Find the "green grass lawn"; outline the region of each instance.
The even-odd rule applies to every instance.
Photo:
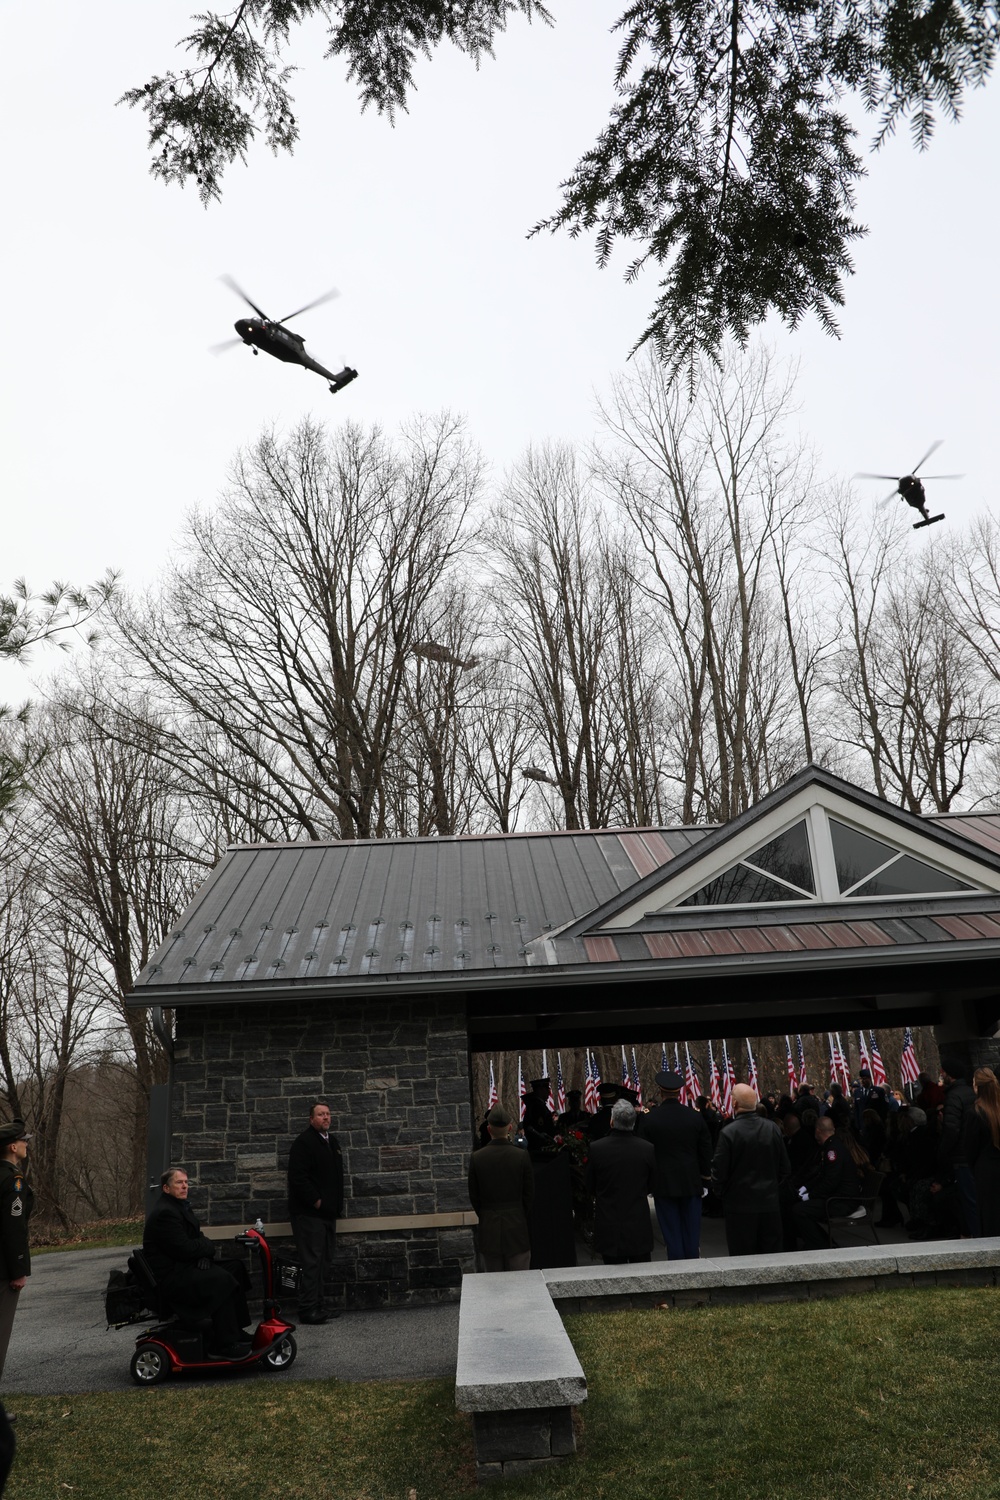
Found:
[[[556,1500],[733,1500],[989,1500],[1000,1495],[1000,1385],[996,1359],[999,1294],[991,1289],[929,1289],[806,1304],[598,1314],[566,1320],[588,1378],[583,1450],[577,1458],[530,1481],[506,1482],[497,1492],[514,1500],[530,1495]],[[20,1455],[7,1492],[8,1500],[77,1496],[121,1500],[176,1495],[186,1500],[249,1500],[300,1496],[315,1500],[410,1500],[447,1500],[472,1493],[474,1471],[470,1425],[454,1408],[452,1382],[369,1383],[291,1382],[276,1375],[193,1386],[177,1381],[155,1390],[60,1398],[18,1397]]]

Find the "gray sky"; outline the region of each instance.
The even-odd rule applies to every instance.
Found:
[[[294,157],[273,158],[263,146],[229,174],[222,203],[205,211],[192,191],[166,188],[149,178],[143,116],[114,106],[123,89],[168,66],[194,6],[187,1],[53,0],[43,8],[0,0],[4,330],[2,385],[4,540],[0,587],[22,572],[38,586],[57,575],[83,581],[114,565],[133,583],[155,575],[190,504],[213,500],[235,448],[270,422],[287,427],[305,414],[395,425],[415,411],[462,410],[490,460],[502,468],[532,440],[591,438],[595,401],[643,325],[655,284],[623,285],[624,253],[610,271],[595,270],[593,244],[560,236],[526,240],[526,230],[558,204],[557,188],[607,117],[615,43],[607,32],[622,0],[554,0],[554,30],[516,23],[478,75],[465,57],[446,51],[420,70],[420,91],[395,129],[372,113],[362,116],[337,64],[321,62],[321,27],[297,41],[295,95],[303,139]],[[968,475],[932,496],[956,523],[993,500],[996,436],[998,190],[994,151],[1000,124],[1000,85],[971,97],[962,126],[942,125],[932,151],[919,157],[901,136],[873,163],[858,209],[872,233],[858,249],[839,343],[809,323],[796,336],[770,330],[778,351],[801,361],[801,431],[816,445],[825,472],[908,469],[936,437],[947,441],[928,469]],[[244,309],[216,277],[230,273],[275,317],[336,285],[343,296],[296,324],[322,363],[356,365],[362,378],[334,398],[319,378],[240,348],[214,359],[206,347],[225,338]],[[914,547],[928,546],[944,527],[913,535]],[[865,505],[889,487],[861,487]]]

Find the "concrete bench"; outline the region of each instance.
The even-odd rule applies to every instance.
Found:
[[[805,1300],[917,1285],[995,1285],[1000,1277],[1000,1237],[775,1254],[616,1266],[581,1266],[541,1271],[551,1298],[561,1314],[624,1307],[649,1308],[655,1301],[675,1307],[767,1301]]]
[[[586,1378],[540,1270],[514,1273],[467,1275],[462,1282],[456,1384],[456,1407],[472,1415],[479,1481],[527,1475],[574,1453],[573,1408],[587,1399]]]
[[[586,1378],[561,1319],[563,1314],[625,1307],[682,1306],[817,1299],[860,1292],[928,1285],[1000,1285],[1000,1237],[739,1257],[612,1266],[588,1265],[517,1273],[466,1275],[462,1284],[455,1405],[472,1415],[479,1481],[524,1475],[575,1453],[572,1409],[587,1399]]]

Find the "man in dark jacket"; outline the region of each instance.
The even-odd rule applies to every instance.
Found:
[[[529,1152],[510,1141],[511,1117],[497,1104],[488,1114],[489,1145],[472,1153],[468,1176],[469,1200],[479,1219],[477,1240],[483,1271],[490,1272],[529,1270],[530,1264],[529,1214],[534,1194],[534,1178]]]
[[[143,1253],[170,1308],[180,1317],[198,1321],[209,1316],[212,1325],[208,1353],[227,1359],[244,1358],[251,1350],[243,1329],[250,1320],[244,1294],[235,1277],[221,1265],[213,1264],[217,1246],[204,1235],[188,1201],[189,1181],[184,1169],[171,1169],[161,1177],[161,1193],[146,1219],[143,1237]]]
[[[662,1101],[641,1121],[640,1135],[652,1144],[655,1153],[656,1173],[653,1194],[657,1218],[670,1260],[699,1258],[702,1197],[711,1173],[712,1147],[710,1130],[703,1114],[680,1103],[681,1074],[669,1071],[656,1075]]]
[[[965,1077],[965,1069],[960,1061],[942,1058],[941,1079],[944,1089],[944,1103],[934,1182],[931,1191],[937,1194],[951,1179],[955,1182],[958,1193],[961,1228],[964,1237],[976,1236],[978,1225],[974,1176],[966,1156],[964,1145],[968,1117],[975,1104],[974,1090]]]
[[[721,1131],[712,1162],[712,1178],[714,1189],[722,1201],[729,1255],[781,1252],[783,1242],[779,1190],[790,1169],[780,1128],[772,1121],[757,1114],[757,1096],[749,1085],[739,1084],[733,1088],[734,1118]]]
[[[300,1264],[299,1323],[321,1324],[340,1315],[332,1309],[324,1310],[324,1284],[333,1262],[337,1221],[344,1207],[344,1169],[342,1152],[336,1137],[330,1130],[331,1110],[324,1100],[311,1105],[308,1128],[292,1143],[288,1161],[288,1193],[289,1213]]]
[[[25,1177],[28,1135],[23,1120],[15,1119],[0,1126],[0,1376],[3,1371],[9,1341],[20,1294],[30,1273],[29,1222],[34,1200],[32,1191]]]
[[[857,1199],[861,1191],[858,1170],[844,1140],[837,1134],[832,1116],[825,1116],[817,1122],[815,1133],[820,1153],[819,1169],[807,1188],[808,1198],[800,1201],[794,1206],[792,1218],[795,1235],[806,1249],[826,1248],[829,1244],[827,1230],[828,1212],[846,1214],[857,1208]]]
[[[647,1262],[652,1259],[653,1234],[648,1199],[655,1186],[656,1160],[653,1145],[635,1134],[636,1110],[627,1100],[619,1099],[612,1108],[610,1133],[590,1146],[587,1172],[588,1187],[595,1195],[594,1240],[606,1264]]]

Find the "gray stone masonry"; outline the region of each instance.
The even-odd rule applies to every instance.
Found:
[[[190,1173],[194,1211],[208,1225],[287,1222],[286,1165],[291,1141],[307,1126],[309,1105],[319,1096],[328,1100],[345,1161],[346,1218],[468,1211],[466,1176],[472,1130],[466,1019],[451,1000],[381,997],[354,1001],[322,1000],[226,1007],[180,1007],[176,1013],[172,1158]],[[330,1301],[347,1308],[457,1300],[463,1272],[473,1267],[472,1230],[460,1228],[403,1230],[352,1236],[341,1222]]]

